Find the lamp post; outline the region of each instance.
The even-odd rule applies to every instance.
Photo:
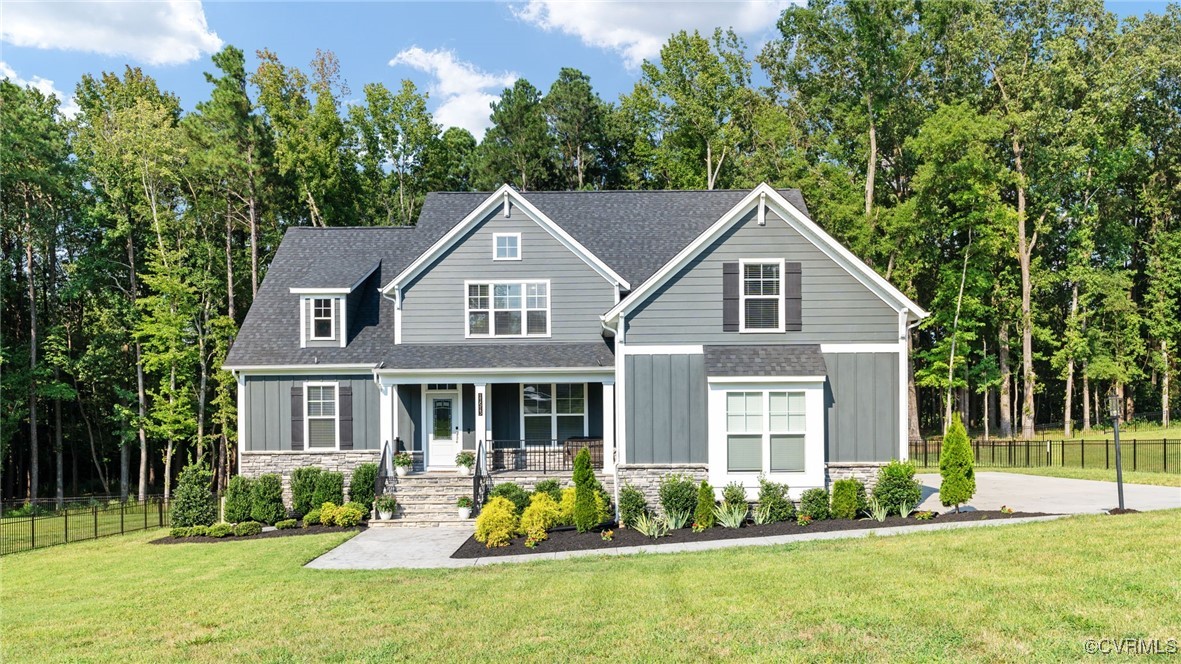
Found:
[[[1120,405],[1120,399],[1115,390],[1109,391],[1108,400],[1109,414],[1112,420],[1114,435],[1116,466],[1118,501],[1118,509],[1124,511],[1124,499],[1122,475],[1122,461],[1120,448],[1119,429]]]

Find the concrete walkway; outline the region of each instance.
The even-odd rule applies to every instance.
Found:
[[[977,472],[977,492],[966,509],[997,510],[1006,505],[1015,511],[1063,514],[1098,513],[1117,507],[1117,485],[1113,482],[1061,478],[998,472]],[[1132,484],[1124,484],[1125,507],[1142,511],[1161,509],[1181,508],[1181,488]],[[918,509],[946,511],[939,500],[938,489],[942,478],[937,474],[920,474],[915,477],[923,484],[923,499]]]

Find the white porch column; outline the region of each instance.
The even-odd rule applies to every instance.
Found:
[[[390,384],[379,378],[378,380],[379,398],[379,449],[384,449],[386,444],[390,443],[390,453],[394,453],[393,442],[395,437],[396,425],[394,421],[396,410],[394,406],[394,399],[396,395],[396,386]],[[387,459],[387,462],[391,467],[384,470],[392,470],[392,459]]]
[[[488,414],[490,406],[487,396],[486,384],[482,383],[474,383],[475,401],[475,432],[477,437],[476,444],[483,440],[487,445],[488,435]]]
[[[614,380],[604,379],[602,392],[603,442],[604,473],[615,475],[615,389]]]

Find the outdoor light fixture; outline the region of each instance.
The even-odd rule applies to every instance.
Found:
[[[1122,476],[1122,461],[1120,447],[1119,430],[1120,408],[1120,398],[1113,387],[1108,394],[1108,400],[1109,414],[1112,420],[1114,436],[1116,466],[1118,501],[1118,507],[1121,512],[1125,509]]]
[[[1107,399],[1109,411],[1109,416],[1114,420],[1118,420],[1120,412],[1120,399],[1113,389],[1109,394]]]

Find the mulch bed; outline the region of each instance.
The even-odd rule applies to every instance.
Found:
[[[317,525],[304,528],[299,527],[280,530],[265,531],[257,535],[247,536],[229,536],[222,538],[217,538],[206,536],[201,536],[174,538],[169,535],[150,541],[151,544],[216,543],[308,535],[347,532],[358,532],[362,528],[348,528]]]
[[[1128,508],[1123,509],[1117,508],[1113,508],[1108,510],[1108,514],[1112,515],[1135,514],[1139,513],[1139,510]]]
[[[489,549],[470,536],[450,557],[464,559],[512,555],[605,549],[625,547],[801,534],[813,532],[849,531],[902,526],[917,526],[934,523],[967,522],[986,520],[1006,520],[1026,517],[1049,516],[1044,513],[1006,513],[984,510],[941,514],[929,520],[892,516],[881,522],[872,519],[856,520],[826,520],[813,522],[807,526],[799,526],[794,521],[762,525],[749,524],[739,529],[716,527],[697,534],[688,528],[671,531],[668,536],[654,539],[642,535],[635,530],[615,528],[613,540],[603,541],[599,530],[580,534],[571,527],[555,529],[549,533],[549,538],[532,549],[525,547],[523,537],[513,538],[509,546]]]

